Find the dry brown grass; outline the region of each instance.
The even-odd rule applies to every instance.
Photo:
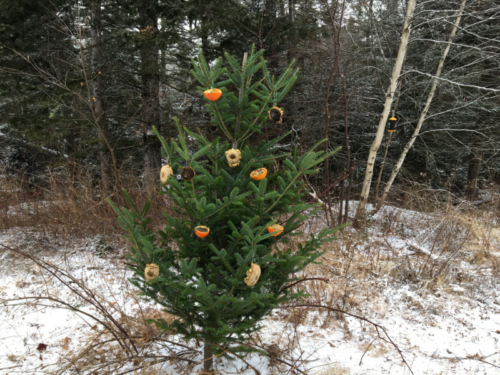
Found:
[[[75,167],[73,170],[63,170],[53,171],[45,176],[42,182],[34,184],[20,177],[7,177],[0,180],[0,229],[4,230],[12,228],[28,228],[41,231],[55,233],[62,238],[69,239],[77,237],[81,238],[101,234],[111,237],[115,241],[120,241],[122,231],[117,222],[116,215],[104,200],[109,197],[120,206],[126,206],[121,190],[116,187],[108,192],[104,191],[99,183],[89,172]],[[138,180],[133,173],[127,174],[123,173],[121,177],[122,188],[126,190],[139,208],[149,199],[152,201],[150,214],[153,219],[153,225],[160,225],[161,215],[169,206],[164,195],[160,195],[160,185],[156,183],[150,191],[142,190],[142,181]]]
[[[311,296],[308,301],[362,315],[367,312],[367,305],[377,310],[376,306],[381,306],[376,314],[384,315],[384,304],[379,304],[378,286],[381,279],[389,275],[391,282],[406,284],[410,283],[424,295],[442,290],[453,293],[450,284],[458,284],[475,289],[482,278],[472,276],[475,269],[492,269],[492,277],[500,275],[500,240],[498,236],[500,228],[495,226],[498,221],[498,214],[494,205],[472,210],[464,205],[454,204],[451,199],[443,200],[446,192],[426,192],[423,199],[413,199],[423,193],[411,189],[401,196],[407,197],[408,209],[420,208],[426,215],[410,215],[412,221],[408,222],[400,209],[385,210],[378,219],[369,223],[377,236],[371,236],[366,229],[358,231],[348,228],[338,234],[338,240],[328,245],[327,252],[321,259],[321,264],[311,265],[304,271],[302,277],[320,277],[331,279],[328,284],[321,281],[309,281],[299,284],[297,288],[306,289]],[[324,310],[321,319],[311,313],[318,309],[298,309],[294,311],[288,311],[281,317],[295,325],[311,323],[322,328],[334,326],[348,331],[342,313],[334,313]],[[386,240],[395,236],[403,243],[411,244],[408,239],[419,246],[415,247],[407,245],[405,249],[395,248]],[[317,219],[311,227],[312,232],[318,231],[324,223]],[[423,309],[418,301],[407,301],[408,307]],[[463,260],[473,267],[464,271],[461,266]],[[297,243],[305,238],[296,238]]]

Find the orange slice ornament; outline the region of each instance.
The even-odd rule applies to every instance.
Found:
[[[272,225],[267,228],[269,233],[272,233],[272,236],[276,237],[276,236],[280,235],[283,231],[284,230],[283,226],[277,224],[273,224],[275,225]]]
[[[213,88],[204,91],[204,95],[207,99],[211,101],[215,101],[219,99],[221,97],[222,93],[221,89]]]
[[[205,238],[209,234],[210,230],[208,227],[204,226],[196,226],[195,229],[195,233],[197,237],[201,238]]]
[[[262,179],[266,178],[268,172],[266,168],[260,168],[251,172],[250,176],[253,180],[258,181],[262,180]]]

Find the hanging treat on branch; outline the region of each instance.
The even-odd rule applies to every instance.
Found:
[[[260,168],[251,172],[250,176],[253,180],[258,181],[262,180],[262,179],[266,178],[268,172],[266,168]]]
[[[159,267],[157,264],[151,263],[153,264],[147,264],[145,270],[145,281],[148,281],[153,279],[159,276]]]
[[[251,263],[251,267],[250,268],[246,273],[246,277],[244,281],[248,286],[252,287],[256,284],[260,277],[261,273],[261,269],[259,265],[254,263]]]
[[[272,236],[276,237],[276,236],[280,235],[283,231],[284,230],[283,226],[276,224],[269,226],[267,229],[269,233],[272,233]]]
[[[195,174],[195,172],[193,168],[189,166],[185,166],[187,167],[183,167],[181,171],[181,178],[186,181],[190,181],[194,178]]]
[[[222,93],[223,92],[219,89],[215,88],[212,88],[204,91],[204,95],[208,100],[212,101],[216,101],[221,97]]]
[[[161,169],[160,175],[160,179],[162,183],[168,186],[168,178],[173,175],[173,171],[171,167],[168,165],[164,165]]]
[[[389,128],[388,132],[393,133],[396,131],[395,128],[395,127],[397,120],[398,119],[393,116],[390,118],[389,119]]]
[[[205,238],[209,234],[210,230],[208,227],[204,226],[196,226],[195,229],[195,233],[197,237],[201,238]]]
[[[238,149],[233,148],[228,150],[225,153],[227,161],[228,161],[229,167],[234,167],[239,166],[241,158],[241,151]]]
[[[282,109],[276,106],[273,106],[268,112],[269,116],[269,120],[270,119],[276,123],[278,124],[282,123],[283,111]]]

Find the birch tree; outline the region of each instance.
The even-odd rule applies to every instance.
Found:
[[[384,108],[379,121],[376,135],[369,152],[363,185],[358,207],[353,224],[357,226],[364,215],[367,201],[369,196],[371,184],[373,176],[374,167],[377,153],[384,135],[385,128],[390,112],[395,92],[408,46],[409,39],[411,31],[411,24],[416,4],[416,0],[408,0],[405,18],[398,52],[391,76],[389,87],[385,99]]]
[[[426,102],[425,106],[420,116],[416,127],[412,136],[403,150],[397,162],[385,187],[384,191],[373,212],[371,213],[376,213],[381,207],[385,201],[395,179],[399,172],[407,154],[418,136],[425,120],[436,91],[441,73],[447,56],[458,28],[466,2],[466,0],[462,0],[460,6],[459,13],[452,28],[448,38],[448,42],[439,61],[435,75],[432,79],[431,86]]]

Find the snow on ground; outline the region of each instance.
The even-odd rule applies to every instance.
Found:
[[[372,226],[366,233],[368,240],[355,246],[374,251],[377,244],[386,243],[386,249],[377,251],[389,254],[388,247],[392,252],[394,273],[378,270],[364,277],[370,296],[358,296],[359,303],[354,312],[384,327],[389,336],[399,348],[415,374],[500,374],[500,288],[497,278],[490,268],[463,260],[460,272],[468,275],[463,282],[455,281],[427,287],[398,278],[398,265],[422,251],[424,256],[441,256],[432,250],[432,236],[439,228],[440,219],[412,211],[390,208],[372,218],[380,224]],[[0,374],[70,374],[79,373],[71,362],[91,340],[98,342],[106,338],[104,326],[93,318],[108,322],[95,307],[71,291],[70,287],[77,290],[81,281],[96,299],[118,323],[130,330],[131,335],[144,336],[140,325],[134,326],[130,321],[138,321],[145,315],[155,316],[155,305],[142,299],[127,280],[132,274],[124,264],[123,250],[114,250],[105,257],[96,256],[96,244],[94,240],[77,241],[73,244],[43,250],[44,241],[25,230],[0,231],[0,244],[12,247],[19,246],[33,255],[60,268],[76,278],[66,286],[30,260],[0,247]],[[299,323],[294,322],[294,310],[278,309],[264,321],[255,343],[270,352],[276,351],[276,358],[297,363],[309,374],[411,374],[397,351],[380,330],[380,339],[372,325],[352,317],[340,317],[310,309],[307,317]],[[184,343],[179,337],[169,336],[171,347],[141,343],[142,338],[135,339],[139,352],[169,355],[178,342],[185,344],[197,351],[185,358],[199,362],[202,357],[202,349],[194,342]],[[292,373],[273,359],[253,354],[245,359],[263,375]],[[216,360],[216,365],[220,372],[250,374],[256,373],[242,361]],[[184,374],[187,368],[185,363],[173,360],[156,366],[167,374]],[[95,366],[110,360],[118,345],[109,344],[101,354],[94,354]],[[112,367],[102,368],[98,373],[120,374],[135,368],[133,363],[126,363],[117,371],[110,371]],[[342,281],[343,273],[335,272],[326,291]],[[493,242],[493,255],[500,251],[497,242]],[[315,230],[312,224],[307,230]]]

